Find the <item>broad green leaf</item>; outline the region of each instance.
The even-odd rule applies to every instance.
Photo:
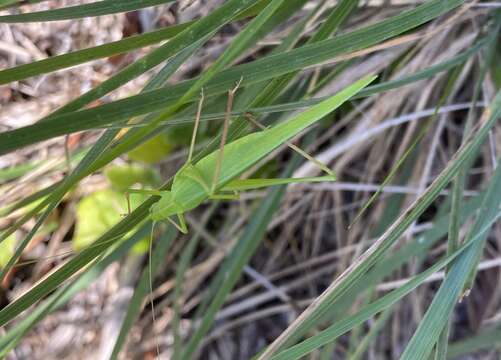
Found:
[[[169,141],[169,137],[165,134],[161,133],[137,147],[128,153],[128,157],[133,160],[142,162],[150,164],[153,164],[165,159],[168,154],[172,152],[173,148],[173,144]]]
[[[148,185],[154,187],[160,182],[160,176],[154,168],[141,166],[142,165],[133,164],[129,165],[111,165],[104,169],[104,173],[110,182],[113,188],[120,192],[128,189],[133,185],[138,183],[144,185]]]
[[[106,189],[95,192],[82,198],[77,205],[76,210],[76,226],[73,241],[73,246],[77,251],[87,247],[100,236],[113,227],[120,219],[121,215],[127,212],[127,206],[125,197],[119,193],[110,189]]]
[[[3,268],[7,263],[8,265],[9,260],[13,255],[15,251],[16,242],[16,238],[15,234],[16,233],[12,234],[8,237],[1,243],[0,244],[0,268]]]

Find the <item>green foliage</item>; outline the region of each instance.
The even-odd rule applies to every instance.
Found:
[[[143,162],[149,164],[153,164],[165,159],[168,154],[172,152],[173,148],[173,144],[170,142],[168,137],[163,133],[156,136],[137,147],[129,152],[128,153],[128,157],[132,160]]]
[[[345,31],[346,21],[363,10],[355,0],[341,0],[332,8],[323,0],[314,7],[304,7],[306,0],[228,0],[201,18],[110,43],[0,70],[0,85],[150,46],[145,55],[82,95],[34,124],[0,132],[0,154],[5,155],[65,134],[103,129],[97,141],[80,153],[70,153],[70,171],[64,159],[50,171],[65,172],[63,180],[26,194],[17,202],[2,205],[0,213],[13,219],[2,223],[0,238],[0,277],[3,281],[33,239],[44,242],[62,225],[54,217],[55,211],[85,177],[98,173],[106,176],[110,187],[87,194],[77,201],[73,245],[77,253],[0,310],[0,325],[5,329],[0,338],[0,358],[8,355],[39,322],[97,279],[110,263],[125,259],[138,261],[147,249],[154,249],[143,269],[130,282],[136,289],[119,323],[120,329],[114,341],[111,358],[120,357],[134,322],[145,312],[144,301],[155,285],[155,274],[176,274],[175,292],[164,294],[154,305],[174,308],[174,358],[191,359],[199,353],[236,285],[261,248],[266,253],[274,242],[274,232],[267,231],[284,197],[284,186],[273,186],[262,199],[254,199],[247,213],[230,205],[227,214],[213,205],[191,239],[184,238],[177,242],[173,226],[156,225],[149,242],[151,209],[159,202],[160,196],[132,195],[132,211],[128,216],[124,193],[128,188],[172,190],[172,179],[163,184],[154,165],[169,159],[174,150],[184,148],[191,138],[191,130],[201,92],[205,95],[201,133],[197,140],[205,147],[192,158],[206,178],[216,167],[221,124],[216,120],[223,118],[227,92],[240,82],[222,169],[224,190],[252,189],[299,181],[287,179],[235,179],[246,170],[306,127],[323,118],[341,104],[328,87],[334,79],[361,78],[374,69],[356,75],[361,57],[381,47],[388,52],[408,46],[402,54],[379,69],[379,82],[360,91],[322,129],[319,136],[342,123],[337,133],[319,145],[332,147],[350,124],[345,121],[354,112],[366,113],[366,106],[379,106],[377,94],[411,85],[457,68],[448,82],[436,81],[427,101],[438,107],[447,104],[470,67],[478,75],[472,100],[489,99],[488,108],[479,122],[474,107],[469,112],[462,147],[449,144],[441,154],[446,165],[434,168],[435,179],[418,193],[409,207],[405,194],[395,195],[377,224],[367,223],[367,231],[378,236],[367,249],[348,233],[360,256],[343,262],[350,265],[305,310],[285,301],[299,316],[256,357],[261,360],[301,358],[324,346],[325,359],[336,349],[336,340],[350,331],[360,340],[349,353],[359,359],[379,335],[401,300],[442,268],[448,273],[403,354],[404,359],[428,358],[435,345],[441,359],[499,345],[499,327],[487,330],[484,335],[449,344],[449,332],[444,330],[465,287],[470,287],[490,228],[499,219],[500,163],[494,176],[483,178],[486,191],[468,201],[462,199],[470,164],[484,155],[481,150],[501,115],[499,30],[501,25],[500,11],[482,10],[488,21],[480,26],[478,38],[456,55],[425,67],[406,67],[430,37],[426,34],[418,43],[403,36],[444,15],[452,17],[465,0],[433,0]],[[10,13],[0,15],[0,22],[50,21],[112,14],[171,2],[167,0],[107,0],[31,13],[16,8],[26,2],[19,0],[0,0],[0,9],[9,8]],[[196,295],[198,308],[183,312],[186,274],[213,252],[204,241],[225,254],[216,272]],[[178,83],[169,82],[173,74],[215,36],[225,36],[238,27],[238,31],[211,64],[205,64],[198,75]],[[403,185],[413,180],[413,172],[426,148],[410,149],[403,170],[399,170],[392,149],[386,149],[388,161],[376,171],[364,163],[349,170],[367,180],[391,173],[390,165]],[[419,273],[383,296],[374,290],[357,309],[352,305],[396,271],[417,261]],[[137,94],[90,108],[90,104],[149,71],[153,75],[145,87]],[[45,162],[30,162],[0,170],[0,180],[7,189],[20,177],[41,169]],[[251,177],[265,173],[289,176],[301,162],[296,155],[285,166],[281,156],[267,162]],[[185,191],[184,204],[190,202],[196,191],[184,167],[175,177]],[[253,52],[267,35],[293,22],[290,32],[278,36],[263,51]],[[247,112],[257,116],[270,129],[249,135]],[[414,239],[406,234],[426,214],[430,214],[429,228]],[[445,255],[441,245],[430,251],[447,234],[454,244]],[[191,327],[187,337],[180,329],[182,316],[190,317]],[[221,250],[216,243],[227,235],[238,240]],[[332,219],[339,233],[345,217],[352,214],[342,213]],[[466,242],[459,244],[459,228],[468,229]],[[224,216],[207,227],[216,208]],[[234,232],[234,218],[249,216]],[[350,89],[343,101],[356,93],[362,86]],[[308,250],[309,243],[294,249],[297,254]],[[133,163],[118,166],[120,155]],[[497,94],[494,100],[488,98],[493,83]],[[471,90],[460,87],[462,100]],[[453,180],[452,195],[443,193]],[[308,181],[327,180],[321,177],[307,177]],[[439,212],[428,211],[432,205],[441,207]],[[213,229],[219,235],[216,242],[211,239]],[[428,128],[422,128],[421,136],[429,136]],[[435,127],[437,116],[428,120]],[[446,23],[442,17],[433,26]],[[311,132],[303,144],[310,144]],[[302,109],[302,114],[287,114]],[[369,322],[380,313],[376,323]]]
[[[127,203],[123,193],[110,189],[105,189],[97,191],[82,198],[77,205],[76,212],[76,224],[75,233],[73,239],[73,246],[75,250],[81,250],[91,245],[95,240],[108,231],[119,222],[123,215],[127,213]],[[135,208],[146,198],[139,195],[131,198],[131,207]],[[144,243],[138,249],[144,249]]]
[[[85,17],[99,16],[109,14],[128,11],[132,11],[146,7],[172,2],[172,0],[138,0],[134,1],[126,0],[115,0],[111,1],[107,0],[102,0],[93,3],[43,11],[30,13],[0,16],[0,23],[34,22],[39,21],[51,21],[75,19]]]
[[[151,168],[146,168],[139,165],[131,165],[123,166],[111,165],[104,170],[105,175],[111,183],[112,189],[99,190],[84,197],[78,202],[76,210],[76,224],[75,233],[73,239],[73,247],[77,250],[81,250],[91,245],[94,241],[119,222],[122,217],[127,214],[128,208],[127,202],[123,192],[132,186],[137,184],[149,186],[155,186],[159,181],[159,176],[155,170]],[[134,209],[142,203],[147,197],[139,194],[130,197],[131,204],[131,208]],[[134,250],[140,253],[146,252],[148,248],[148,242],[146,237],[134,247]]]
[[[12,234],[6,238],[1,244],[0,242],[0,268],[4,267],[8,262],[10,258],[14,255],[14,252],[16,244],[16,238],[15,234]]]
[[[160,176],[154,168],[150,167],[146,167],[136,164],[132,164],[128,165],[111,165],[104,169],[104,173],[110,182],[113,188],[119,192],[123,192],[135,184],[139,184],[154,187],[158,186],[160,181]]]

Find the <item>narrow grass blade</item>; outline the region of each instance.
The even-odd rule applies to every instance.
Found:
[[[144,298],[150,289],[150,268],[147,266],[144,268],[139,281],[135,289],[129,304],[128,308],[113,349],[110,359],[117,359],[118,356],[125,342],[131,328],[135,320],[138,318]],[[170,224],[167,229],[157,241],[157,242],[152,253],[151,266],[151,273],[154,274],[157,272],[159,266],[165,258],[165,254],[170,247],[177,235],[177,229]]]
[[[211,82],[205,87],[206,93],[211,94],[224,92],[233,87],[235,83],[244,75],[241,86],[259,82],[316,64],[321,63],[343,53],[354,51],[368,47],[416,27],[460,5],[464,1],[458,0],[448,0],[444,1],[432,0],[414,9],[380,22],[335,38],[318,42],[281,54],[271,56],[249,63],[233,67],[215,76]],[[145,101],[144,97],[138,96],[130,98],[100,107],[50,119],[43,125],[39,123],[11,131],[0,133],[0,155],[39,141],[71,132],[74,123],[82,124],[81,129],[88,129],[99,126],[103,121],[109,123],[114,119],[123,119],[172,106],[172,102],[178,100],[179,96],[172,96],[172,94],[184,94],[197,79],[142,95],[150,97],[150,101]],[[122,84],[122,74],[119,81],[115,80],[92,92],[110,91],[118,86],[114,82]],[[131,69],[127,79],[136,76],[136,69]],[[152,58],[147,65],[152,66],[158,63],[158,59]],[[174,39],[167,44],[173,45]],[[194,101],[195,97],[186,100]]]
[[[75,51],[65,54],[59,55],[6,69],[0,71],[0,86],[8,83],[25,79],[31,77],[63,69],[91,61],[124,53],[158,43],[169,39],[175,36],[194,23],[192,21],[149,32],[144,34],[136,35],[123,39],[94,47]]]
[[[384,326],[389,319],[392,313],[393,313],[393,309],[387,307],[373,323],[369,331],[366,335],[357,345],[356,349],[352,356],[351,354],[350,360],[356,360],[363,359],[363,356],[367,350],[371,342],[377,337],[379,332]]]
[[[124,53],[151,45],[170,39],[195,23],[197,20],[181,23],[142,34],[136,35],[116,41],[93,47],[55,56],[45,59],[36,61],[0,71],[0,85],[59,70],[102,58]],[[256,15],[270,0],[262,0],[257,3],[236,16],[235,20],[241,20]]]
[[[266,231],[267,226],[271,220],[273,214],[278,208],[281,199],[284,193],[284,187],[280,186],[268,191],[268,195],[265,199],[253,213],[250,222],[246,227],[244,232],[239,239],[236,246],[231,253],[226,258],[225,262],[216,276],[216,280],[220,277],[226,279],[214,296],[209,306],[205,312],[202,321],[189,340],[181,356],[182,359],[189,359],[193,357],[197,350],[200,342],[211,326],[215,318],[217,312],[223,304],[226,298],[240,277],[244,267],[248,262],[256,250],[262,239]],[[295,156],[282,176],[290,176],[293,170],[299,163],[299,157]]]
[[[453,253],[443,258],[424,271],[417,275],[400,287],[394,290],[377,300],[361,308],[356,314],[348,316],[315,335],[291,347],[286,349],[270,358],[274,360],[291,360],[301,358],[316,349],[334,340],[340,336],[366,321],[380,312],[388,308],[408,294],[425,281],[430,276],[454,260],[480,242],[482,238],[492,225],[499,218],[501,214],[498,214],[489,220],[488,225],[473,237],[469,243],[465,244]]]
[[[46,22],[51,21],[76,19],[86,17],[91,17],[131,11],[172,2],[172,0],[103,0],[96,2],[85,4],[43,11],[10,15],[4,15],[0,16],[0,23]]]
[[[18,341],[40,321],[48,314],[63,306],[77,293],[89,285],[100,276],[103,270],[112,263],[117,261],[132,248],[134,244],[147,235],[150,227],[144,226],[137,231],[134,235],[125,240],[121,243],[107,255],[88,268],[88,269],[72,282],[58,289],[47,299],[29,314],[18,322],[3,335],[0,338],[0,357],[5,356],[9,351],[15,347]]]
[[[275,340],[259,358],[260,360],[267,359],[274,353],[287,343],[295,340],[306,331],[319,322],[322,317],[340,297],[344,293],[356,283],[369,269],[379,261],[404,232],[426,209],[462,167],[465,162],[477,153],[481,145],[487,137],[490,130],[496,123],[501,114],[501,91],[499,91],[486,113],[488,116],[479,129],[458,151],[445,168],[425,191],[393,224],[371,247],[347,268],[276,340]]]
[[[4,325],[30,306],[51,292],[79,271],[105,252],[109,248],[118,242],[120,238],[137,225],[144,221],[148,214],[148,210],[154,200],[146,202],[139,207],[129,216],[121,221],[109,231],[94,242],[93,246],[84,250],[66,263],[53,273],[43,280],[34,286],[27,292],[0,310],[0,326]],[[118,239],[115,241],[110,241],[110,239]]]
[[[2,281],[5,276],[20,257],[22,253],[33,237],[43,224],[52,212],[57,206],[64,195],[71,187],[78,178],[78,175],[81,170],[94,162],[106,149],[111,141],[116,136],[115,131],[107,131],[108,135],[101,138],[99,142],[86,154],[84,158],[70,175],[65,178],[60,187],[49,196],[47,200],[47,204],[41,204],[40,207],[46,207],[42,215],[38,218],[36,223],[26,236],[20,243],[6,265],[0,270],[0,281]],[[9,231],[5,231],[1,236],[1,241],[5,240]]]
[[[348,16],[356,7],[358,4],[358,0],[341,0],[333,9],[328,17],[319,29],[311,38],[309,42],[312,43],[324,40],[331,36],[332,34],[336,33],[339,27]]]
[[[457,302],[463,294],[464,287],[473,268],[476,266],[478,257],[482,253],[487,235],[485,232],[481,240],[471,247],[454,262],[451,267],[419,326],[406,348],[401,358],[405,360],[424,359],[428,357],[437,341],[442,330],[446,325],[451,314]],[[501,161],[499,159],[495,173],[490,183],[485,199],[479,212],[477,220],[471,229],[466,241],[468,241],[479,233],[499,211],[501,200],[500,194],[501,192]]]
[[[494,348],[501,348],[501,326],[490,329],[484,330],[478,334],[474,336],[455,342],[450,345],[449,350],[447,355],[448,359],[456,359],[462,356],[483,350],[490,350]]]

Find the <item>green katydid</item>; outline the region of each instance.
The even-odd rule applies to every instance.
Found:
[[[372,75],[361,79],[324,101],[299,114],[290,120],[270,128],[244,136],[226,145],[227,134],[233,98],[238,86],[229,91],[228,99],[221,140],[220,148],[204,157],[196,163],[192,163],[192,158],[203,100],[203,93],[199,103],[187,162],[182,167],[174,177],[171,189],[163,191],[130,189],[127,193],[140,193],[160,196],[160,200],[150,208],[150,219],[154,221],[167,220],[183,233],[187,233],[187,228],[183,213],[193,209],[208,199],[234,199],[238,197],[238,191],[254,189],[275,185],[302,182],[319,182],[335,180],[334,174],[324,165],[314,161],[329,175],[325,176],[298,178],[264,179],[237,179],[241,174],[278,147],[286,143],[295,150],[310,160],[314,160],[300,149],[289,143],[290,139],[334,110],[361,90],[377,77]],[[178,216],[179,224],[172,220],[171,216]]]

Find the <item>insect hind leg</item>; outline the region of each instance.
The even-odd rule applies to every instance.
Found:
[[[181,213],[178,213],[177,216],[178,216],[179,224],[169,217],[166,218],[167,221],[171,224],[179,231],[184,234],[187,234],[188,232],[187,226],[184,217]]]
[[[330,176],[332,181],[336,180],[336,177],[334,173],[327,165],[320,161],[289,141],[285,141],[286,145],[290,148],[295,151],[302,156],[316,165],[320,169]],[[244,114],[244,118],[246,119],[259,129],[264,130],[267,128],[259,122],[251,113],[247,112]]]
[[[233,104],[234,97],[243,79],[241,77],[239,81],[234,88],[228,91],[228,98],[227,102],[221,139],[218,157],[217,159],[211,186],[210,191],[210,196],[215,195],[216,191],[217,184],[219,180],[224,153],[224,147],[226,143]]]
[[[209,199],[214,200],[237,200],[241,197],[240,196],[239,192],[235,191],[231,192],[233,193],[220,192],[220,193],[213,194],[209,196]]]

